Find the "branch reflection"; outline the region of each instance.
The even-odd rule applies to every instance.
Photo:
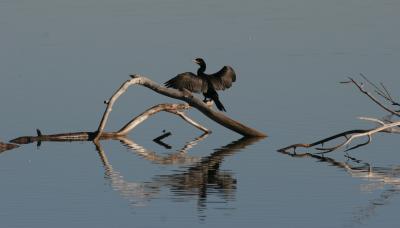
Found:
[[[293,157],[302,158],[312,158],[344,170],[355,178],[360,178],[368,182],[365,184],[361,184],[360,188],[362,192],[371,192],[381,190],[382,192],[376,198],[369,200],[367,204],[356,209],[353,214],[353,223],[361,224],[365,220],[376,214],[376,210],[380,207],[389,204],[394,197],[400,194],[400,165],[385,167],[377,167],[350,156],[346,155],[347,161],[344,162],[335,160],[335,159],[328,157],[310,153],[290,153],[279,151],[279,152]]]
[[[95,144],[99,155],[104,167],[106,180],[110,182],[111,186],[125,198],[135,205],[144,205],[148,201],[154,198],[160,193],[161,189],[165,187],[171,191],[173,200],[179,201],[190,200],[197,197],[199,211],[205,209],[207,203],[207,199],[210,195],[215,196],[221,199],[225,202],[235,199],[236,185],[237,181],[230,172],[220,170],[221,164],[226,157],[234,154],[261,139],[259,138],[242,138],[217,149],[211,154],[202,158],[194,159],[186,155],[187,151],[191,148],[200,140],[204,139],[204,135],[188,143],[174,155],[179,154],[179,156],[174,156],[160,157],[129,139],[125,138],[118,138],[123,144],[134,151],[140,156],[160,164],[184,164],[191,163],[190,167],[182,171],[167,175],[155,175],[150,181],[144,182],[132,182],[124,180],[124,178],[119,172],[115,170],[109,162],[103,149],[99,143]]]
[[[188,156],[187,151],[189,150],[209,136],[210,134],[206,133],[185,144],[182,149],[178,150],[176,153],[165,155],[165,156],[157,154],[156,152],[149,150],[136,143],[132,140],[125,137],[122,138],[118,138],[123,145],[145,159],[157,164],[162,164],[166,165],[171,164],[192,164],[199,161],[201,159],[197,157]]]

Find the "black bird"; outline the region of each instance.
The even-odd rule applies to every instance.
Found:
[[[209,100],[213,100],[220,111],[226,111],[222,103],[220,102],[217,90],[224,90],[231,87],[232,83],[236,81],[236,75],[232,67],[228,66],[224,66],[221,70],[213,74],[205,74],[206,66],[205,61],[201,58],[197,58],[192,61],[200,66],[197,71],[197,75],[191,72],[187,72],[179,74],[173,78],[168,81],[164,83],[167,88],[173,88],[181,90],[186,89],[192,92],[197,93],[203,92],[204,98],[204,102],[207,102]]]

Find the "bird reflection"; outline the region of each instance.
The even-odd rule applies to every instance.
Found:
[[[279,151],[282,153],[293,157],[302,158],[312,158],[344,170],[353,177],[362,179],[367,181],[367,183],[360,186],[361,191],[366,192],[372,192],[382,190],[382,192],[376,198],[369,200],[367,204],[363,206],[357,207],[353,214],[353,218],[352,222],[358,224],[362,224],[364,220],[365,220],[376,214],[376,210],[380,207],[389,204],[394,197],[400,194],[400,165],[388,167],[377,167],[350,156],[346,154],[346,161],[339,161],[332,158],[310,153],[290,153]]]
[[[217,195],[225,201],[228,201],[235,198],[236,185],[237,181],[230,172],[220,171],[220,166],[226,156],[230,156],[251,144],[259,140],[258,138],[243,138],[232,142],[216,150],[208,156],[202,158],[200,162],[189,168],[183,172],[170,175],[160,175],[154,178],[154,181],[169,187],[171,191],[177,198],[176,200],[180,200],[188,195],[198,195],[198,205],[199,209],[204,209],[206,206],[207,198],[208,194]]]
[[[198,142],[205,138],[201,136],[186,144],[177,154],[181,154],[178,160],[175,159],[157,156],[143,147],[126,138],[118,138],[122,143],[140,156],[160,164],[176,164],[176,160],[180,164],[187,164],[187,160],[191,165],[183,171],[176,171],[175,173],[167,175],[155,175],[150,181],[142,182],[127,182],[120,173],[115,170],[109,162],[103,149],[99,143],[95,143],[99,155],[104,167],[106,180],[110,182],[111,186],[125,198],[135,205],[144,205],[149,201],[157,196],[162,188],[167,187],[172,193],[172,200],[181,201],[190,200],[197,197],[198,205],[198,209],[201,211],[205,209],[207,204],[207,199],[210,195],[216,196],[226,202],[235,199],[235,194],[237,181],[234,177],[232,173],[220,170],[221,164],[226,157],[234,154],[247,146],[252,144],[261,139],[258,138],[242,138],[217,149],[208,156],[194,160],[192,158],[186,159],[184,154]]]

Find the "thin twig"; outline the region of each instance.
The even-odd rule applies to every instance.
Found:
[[[385,110],[396,116],[400,117],[400,113],[397,112],[387,107],[378,100],[372,95],[363,88],[362,85],[361,85],[354,80],[353,78],[349,77],[350,81],[355,85],[356,85],[359,90],[364,94],[368,96],[372,101]]]
[[[171,132],[167,132],[159,136],[152,140],[156,143],[166,148],[166,149],[170,149],[173,148],[169,145],[163,142],[162,139],[163,139],[171,135]]]
[[[367,117],[358,117],[358,119],[363,120],[365,120],[378,123],[382,125],[383,125],[387,124],[381,120],[375,118]]]

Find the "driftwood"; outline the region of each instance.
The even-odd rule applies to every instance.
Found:
[[[347,151],[352,150],[371,143],[372,135],[379,132],[394,133],[399,133],[400,131],[398,128],[400,125],[400,121],[393,122],[390,120],[381,120],[374,118],[363,117],[359,117],[360,119],[374,122],[380,125],[376,127],[369,129],[358,129],[346,131],[340,133],[311,143],[303,143],[293,144],[289,146],[282,148],[277,151],[287,153],[292,149],[295,154],[297,148],[311,148],[313,147],[321,153],[326,153],[334,151],[340,148],[348,146],[354,139],[362,137],[367,137],[367,141],[363,143],[358,144],[345,150]],[[393,108],[389,107],[381,102],[372,94],[365,89],[363,83],[359,83],[353,79],[354,78],[349,77],[349,81],[341,82],[342,83],[350,83],[355,85],[359,90],[361,92],[369,98],[376,104],[384,110],[390,113],[391,116],[400,116],[400,113]],[[387,101],[393,106],[400,106],[400,104],[394,100],[386,87],[380,82],[380,87],[369,80],[363,75],[361,75],[367,83],[374,87],[376,93]],[[343,138],[346,139],[342,142],[330,147],[324,147],[324,143],[325,144],[339,138]],[[322,147],[315,147],[320,146]]]
[[[214,121],[222,125],[227,128],[240,134],[247,137],[266,137],[267,135],[261,132],[246,126],[226,116],[221,112],[214,111],[209,107],[200,99],[193,96],[193,94],[186,90],[182,91],[161,86],[147,78],[143,76],[139,75],[131,75],[132,78],[124,83],[122,85],[112,96],[110,100],[106,101],[107,107],[104,113],[97,130],[94,140],[100,139],[104,134],[103,134],[106,123],[111,112],[114,104],[117,99],[127,90],[129,86],[134,85],[140,85],[148,88],[160,94],[173,98],[181,100],[187,103],[192,107],[196,108],[205,115]]]
[[[15,144],[5,143],[4,143],[0,141],[0,153],[5,151],[8,150],[9,150],[19,147],[19,146]]]
[[[183,111],[190,107],[186,104],[160,104],[152,107],[137,116],[130,121],[119,130],[115,132],[103,132],[100,139],[110,139],[126,135],[141,123],[143,122],[151,116],[159,112],[163,111],[177,115],[190,124],[201,130],[205,133],[209,133],[212,132],[200,124],[188,117]],[[97,132],[77,132],[56,134],[44,135],[41,131],[37,129],[37,136],[24,136],[16,138],[10,141],[10,142],[18,144],[24,144],[36,142],[49,141],[58,141],[62,142],[69,141],[91,141],[98,135]]]
[[[109,100],[104,102],[108,105],[99,124],[97,131],[91,132],[75,132],[55,134],[44,134],[37,128],[37,136],[24,136],[16,138],[10,141],[15,144],[0,144],[1,151],[17,147],[17,144],[24,144],[37,142],[39,146],[42,141],[97,141],[101,139],[111,139],[125,136],[141,123],[153,115],[159,112],[164,111],[178,116],[188,123],[197,128],[205,133],[211,133],[211,131],[186,115],[184,111],[194,107],[207,116],[218,123],[244,136],[251,137],[267,137],[264,133],[248,127],[236,121],[231,119],[220,112],[212,110],[208,105],[210,105],[195,97],[188,91],[181,91],[164,87],[161,86],[147,78],[139,75],[132,75],[130,80],[127,80],[112,96]],[[187,102],[182,104],[159,104],[150,108],[134,118],[117,131],[113,132],[105,132],[104,129],[115,102],[130,86],[135,84],[144,86],[160,94]],[[154,141],[168,149],[168,145],[163,143],[159,140],[155,139]]]
[[[277,151],[282,152],[287,152],[292,149],[295,153],[297,148],[309,148],[314,147],[319,145],[322,147],[317,147],[314,149],[322,151],[318,153],[328,153],[338,149],[344,147],[348,146],[354,139],[362,137],[367,137],[368,141],[356,145],[345,150],[349,151],[366,145],[370,143],[372,138],[372,135],[379,132],[391,132],[391,128],[400,126],[400,122],[393,122],[395,123],[385,124],[379,127],[370,129],[363,129],[351,130],[343,132],[317,141],[312,143],[303,143],[295,144],[282,148]],[[325,143],[332,141],[339,138],[346,138],[343,142],[337,144],[337,145],[330,147],[324,147]]]

